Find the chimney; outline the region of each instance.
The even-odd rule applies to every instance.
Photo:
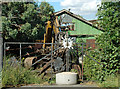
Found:
[[[68,9],[69,13],[71,9]]]

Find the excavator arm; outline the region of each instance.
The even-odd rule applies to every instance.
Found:
[[[52,35],[52,30],[56,36],[57,33],[59,33],[59,29],[58,26],[59,28],[58,17],[56,16],[54,21],[50,22],[52,21],[47,21],[46,30],[45,28],[46,32],[44,35],[44,43],[51,43],[52,42],[53,44],[54,40],[54,37]],[[46,45],[47,44],[43,44],[43,49],[45,49]],[[52,22],[53,22],[53,23],[52,24]]]

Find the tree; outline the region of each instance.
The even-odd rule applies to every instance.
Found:
[[[45,8],[47,7],[47,9],[42,9],[45,11],[47,10],[47,12],[43,14],[39,14],[44,12],[41,11],[43,10],[39,10],[39,8],[37,4],[38,3],[32,2],[8,2],[10,3],[6,3],[2,4],[2,22],[3,36],[6,41],[35,41],[37,39],[42,39],[43,37],[43,35],[45,31],[45,21],[49,20],[48,19],[44,20],[43,19],[49,11],[53,11],[54,10],[52,6],[50,6],[46,1],[46,4],[48,5],[43,7]],[[45,4],[42,1],[41,6],[42,4],[42,3]],[[50,17],[49,15],[48,17]]]
[[[120,68],[120,64],[119,59],[120,61],[120,54],[119,56],[120,52],[120,24],[119,26],[120,22],[120,2],[102,2],[100,7],[99,7],[97,15],[99,20],[100,20],[100,23],[99,23],[102,28],[103,28],[105,32],[99,36],[97,37],[96,41],[100,44],[99,47],[99,51],[101,54],[102,55],[98,58],[100,58],[102,63],[104,64],[104,67],[103,67],[107,73],[114,73],[118,72],[119,68]]]
[[[39,6],[40,13],[42,17],[41,16],[42,20],[43,21],[45,22],[51,19],[50,16],[53,14],[54,10],[53,6],[52,6],[48,3],[44,1],[45,2],[41,2],[40,7]]]

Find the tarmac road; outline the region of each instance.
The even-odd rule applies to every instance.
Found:
[[[81,84],[68,85],[56,85],[58,84],[50,85],[33,85],[21,86],[22,87],[100,87],[96,84],[92,84],[83,83]]]

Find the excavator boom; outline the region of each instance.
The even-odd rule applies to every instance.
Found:
[[[53,44],[54,40],[53,42],[54,38],[52,35],[52,30],[56,36],[57,33],[59,33],[59,29],[58,26],[59,28],[58,17],[56,15],[54,22],[53,20],[53,24],[51,21],[47,21],[46,30],[45,28],[46,32],[44,35],[44,43],[51,43],[52,42]],[[46,45],[47,44],[43,44],[43,49],[45,49]]]

